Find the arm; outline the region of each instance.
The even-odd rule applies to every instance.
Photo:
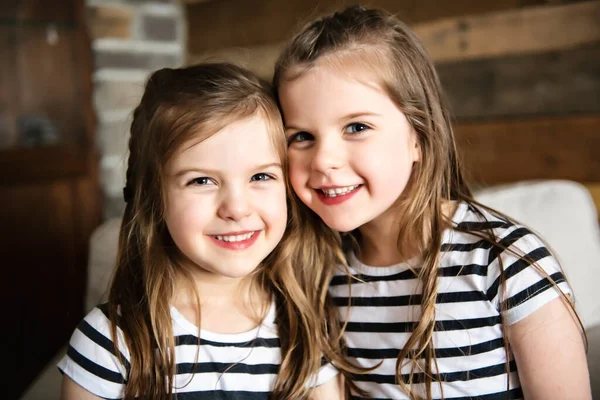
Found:
[[[67,376],[63,375],[60,400],[101,400],[101,398],[94,395],[89,392],[80,386],[72,380]]]
[[[312,389],[309,396],[310,400],[345,400],[344,375],[340,373],[339,374],[325,383]]]
[[[517,364],[518,372],[525,399],[532,400],[542,399],[547,400],[570,399],[591,400],[591,392],[589,375],[582,336],[579,330],[577,321],[571,311],[563,302],[560,297],[548,303],[527,317],[511,326],[508,333],[509,341]]]

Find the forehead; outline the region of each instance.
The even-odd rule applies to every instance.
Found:
[[[258,112],[248,117],[231,122],[215,133],[200,141],[193,139],[184,144],[174,157],[172,163],[172,168],[177,169],[196,166],[204,166],[216,169],[249,168],[253,165],[276,162],[280,162],[280,155],[274,143],[273,137],[281,134],[265,116]]]
[[[342,117],[349,114],[371,112],[398,112],[398,108],[383,88],[378,75],[373,72],[358,67],[342,68],[336,64],[326,63],[307,70],[295,79],[289,80],[281,84],[279,94],[286,125],[299,122],[305,124],[310,121],[316,121]]]

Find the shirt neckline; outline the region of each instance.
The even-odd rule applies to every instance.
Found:
[[[422,258],[420,255],[406,261],[388,266],[373,266],[362,263],[357,257],[354,251],[348,251],[347,257],[348,265],[353,269],[362,274],[372,276],[387,276],[396,274],[412,268],[418,268],[421,264]],[[469,206],[466,202],[459,202],[451,219],[452,225],[455,226],[463,220]],[[451,241],[452,229],[447,227],[442,234],[442,242],[446,243]]]
[[[220,333],[209,331],[204,329],[200,329],[200,337],[207,340],[219,342],[246,342],[257,338],[261,329],[269,328],[273,328],[275,324],[275,302],[271,302],[267,313],[259,325],[247,331],[238,333]],[[198,335],[198,327],[187,319],[172,305],[170,309],[171,316],[174,322],[178,324],[186,331],[190,334],[197,337]]]

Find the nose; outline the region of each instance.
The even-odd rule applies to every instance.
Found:
[[[250,215],[252,211],[250,200],[246,191],[241,188],[228,188],[223,191],[217,213],[223,219],[235,221],[239,221]]]
[[[324,137],[315,143],[315,144],[312,162],[312,169],[326,175],[337,169],[341,168],[344,164],[346,158],[344,145],[341,140],[338,140],[332,135],[329,137]]]

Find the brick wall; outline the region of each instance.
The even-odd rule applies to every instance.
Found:
[[[185,60],[185,35],[183,7],[175,1],[115,0],[86,0],[88,18],[94,58],[94,101],[98,124],[96,132],[96,139],[101,157],[100,163],[101,183],[105,199],[104,216],[108,218],[121,215],[123,208],[122,192],[127,156],[127,144],[132,112],[140,99],[144,83],[150,72],[159,68],[180,66]]]

